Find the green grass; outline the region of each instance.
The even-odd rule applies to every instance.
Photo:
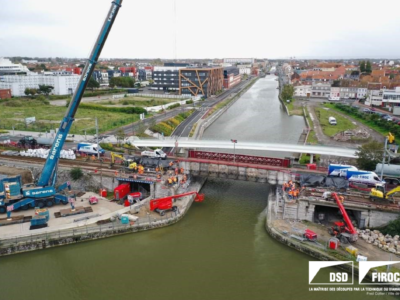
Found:
[[[314,130],[314,126],[313,122],[310,117],[308,110],[306,112],[306,117],[309,123],[310,127],[311,130],[310,130],[306,143],[311,144],[318,144],[318,140],[316,136],[316,134]]]
[[[321,107],[314,108],[319,119],[320,125],[325,135],[331,137],[338,133],[343,131],[355,129],[357,127],[350,120],[335,112],[330,109],[328,110]],[[338,125],[330,125],[329,122],[329,117],[332,117],[331,116],[336,118],[337,124]]]
[[[67,108],[49,105],[39,104],[36,103],[34,106],[16,107],[2,106],[0,124],[0,129],[12,129],[13,125],[16,130],[39,131],[43,132],[47,130],[59,128],[59,123],[64,116]],[[139,115],[135,114],[128,114],[116,112],[109,112],[87,109],[78,109],[75,118],[75,120],[71,128],[70,133],[78,134],[82,134],[84,129],[86,129],[88,134],[95,134],[95,117],[98,117],[99,129],[100,133],[137,121],[139,119]],[[28,117],[36,117],[36,123],[31,125],[25,126],[24,119]]]
[[[345,115],[347,115],[363,124],[385,136],[388,134],[388,130],[383,128],[368,120],[360,117],[354,116],[356,115],[351,115],[337,108],[334,104],[330,103],[326,103],[328,104],[324,104],[324,106],[336,111],[337,111]]]
[[[303,114],[303,112],[302,107],[296,106],[295,105],[296,100],[294,99],[292,99],[289,103],[285,102],[284,102],[287,107],[289,111],[290,115],[298,115],[302,116]]]

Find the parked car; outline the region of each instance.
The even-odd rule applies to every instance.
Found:
[[[371,114],[374,112],[372,110],[367,108],[363,108],[362,111],[364,113]]]

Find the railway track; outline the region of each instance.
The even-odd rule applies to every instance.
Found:
[[[346,196],[345,202],[343,203],[352,203],[358,205],[362,204],[369,208],[372,208],[380,210],[399,211],[400,211],[400,207],[396,204],[384,202],[383,201],[377,202],[375,202],[371,201],[368,194],[356,193],[344,193],[342,194]],[[322,191],[318,189],[315,189],[311,190],[306,190],[304,194],[302,195],[307,196],[320,197],[322,198],[323,191]],[[400,200],[399,198],[395,198],[396,202]]]
[[[87,161],[83,159],[70,160],[64,159],[59,159],[59,166],[64,167],[71,167],[69,168],[79,167],[83,169],[92,170],[99,170],[105,171],[112,172],[116,170],[119,170],[121,166],[117,164],[111,167],[109,163],[103,162],[104,163],[97,162],[93,162]],[[10,161],[14,161],[20,163],[33,164],[37,164],[42,165],[45,163],[45,159],[36,157],[32,157],[10,156],[0,155],[0,160]]]

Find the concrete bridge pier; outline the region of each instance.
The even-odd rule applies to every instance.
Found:
[[[247,180],[253,182],[257,182],[258,178],[258,170],[254,168],[247,168],[246,172]]]
[[[230,179],[238,179],[239,177],[239,170],[238,170],[239,168],[235,166],[228,166],[228,173],[227,178]]]
[[[268,171],[268,183],[272,185],[278,184],[277,183],[277,173],[279,172],[275,171]]]
[[[261,183],[267,183],[268,181],[268,171],[263,169],[259,169],[258,172],[258,182]]]

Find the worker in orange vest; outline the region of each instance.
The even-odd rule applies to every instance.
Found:
[[[179,179],[175,176],[176,177],[173,177],[174,184],[177,184],[178,180]]]
[[[184,168],[180,168],[180,173],[183,174],[184,172]]]
[[[283,191],[285,191],[285,193],[288,187],[288,183],[284,182],[283,187]]]
[[[169,166],[172,167],[173,165],[173,161],[170,161]]]
[[[339,196],[339,199],[342,204],[344,203],[344,197],[343,196]]]
[[[178,175],[179,173],[179,172],[178,168],[175,168],[175,175]]]
[[[171,186],[173,183],[172,179],[170,176],[168,179],[168,184]]]
[[[293,199],[293,190],[289,190],[288,193],[288,195],[289,199]]]

